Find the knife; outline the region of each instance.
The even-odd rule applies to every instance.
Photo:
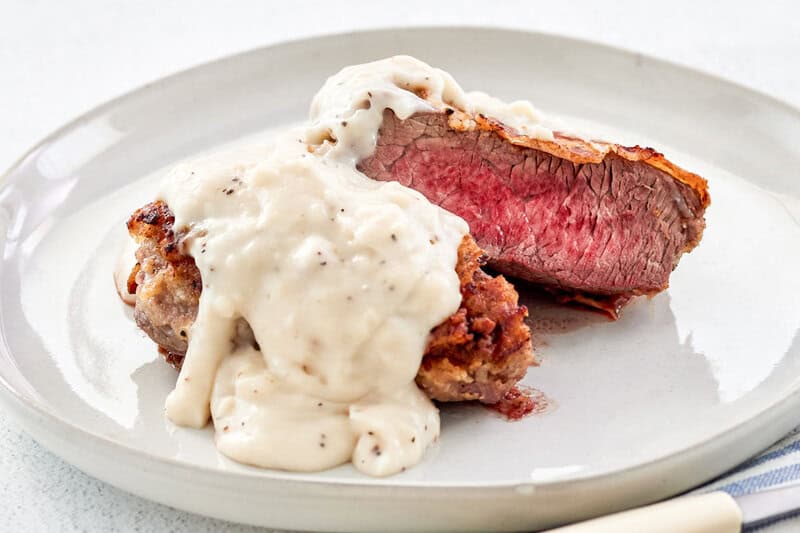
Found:
[[[734,497],[725,492],[720,491],[677,498],[660,503],[606,516],[551,530],[550,533],[613,533],[619,532],[678,533],[737,533],[746,528],[753,528],[800,512],[800,485],[794,485]]]

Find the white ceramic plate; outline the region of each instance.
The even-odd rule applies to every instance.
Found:
[[[232,520],[284,528],[344,529],[503,530],[537,528],[642,504],[686,490],[717,475],[767,446],[800,422],[800,309],[795,300],[800,291],[800,151],[800,114],[781,103],[711,77],[631,53],[557,37],[488,29],[418,29],[333,36],[280,45],[228,58],[166,78],[98,108],[50,136],[11,169],[0,192],[0,389],[4,407],[46,447],[90,474],[136,494],[186,510]],[[406,52],[450,71],[467,89],[481,89],[507,99],[528,98],[545,110],[604,129],[612,140],[656,145],[675,161],[708,177],[713,200],[702,245],[682,260],[668,292],[633,303],[616,324],[592,314],[529,300],[542,363],[525,380],[553,400],[549,411],[511,424],[476,406],[445,406],[441,441],[418,467],[388,479],[369,479],[347,466],[317,474],[295,474],[247,468],[218,455],[209,432],[176,428],[163,419],[162,404],[176,377],[136,327],[113,290],[111,274],[126,215],[153,195],[153,180],[136,181],[187,155],[304,118],[310,98],[326,77],[342,66]]]

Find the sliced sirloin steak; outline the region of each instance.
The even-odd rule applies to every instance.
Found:
[[[359,163],[359,169],[371,178],[384,181],[395,180],[424,194],[429,200],[465,218],[478,245],[490,255],[490,266],[503,273],[542,285],[563,297],[602,309],[613,316],[634,295],[652,295],[665,289],[682,253],[690,251],[700,241],[705,224],[703,214],[709,202],[705,179],[677,167],[651,148],[629,148],[603,142],[589,142],[555,132],[553,141],[524,137],[495,121],[480,115],[474,117],[450,108],[443,112],[420,113],[401,121],[391,110],[386,109],[374,154]]]

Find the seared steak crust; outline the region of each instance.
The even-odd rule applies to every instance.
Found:
[[[700,240],[704,227],[704,210],[710,202],[704,179],[672,164],[652,149],[586,141],[557,133],[552,141],[525,137],[486,117],[473,117],[452,109],[446,112],[420,113],[402,121],[390,110],[386,110],[374,154],[359,163],[359,169],[371,178],[384,181],[397,181],[422,193],[431,201],[467,220],[478,245],[489,255],[489,265],[503,273],[549,287],[558,293],[612,312],[633,295],[657,293],[668,286],[669,276],[682,254],[691,250]]]
[[[479,268],[486,259],[471,237],[465,236],[460,246],[456,269],[461,283],[462,302],[459,310],[432,331],[417,379],[418,385],[433,399],[443,401],[477,400],[486,403],[496,403],[522,378],[533,361],[530,332],[524,321],[528,309],[518,305],[517,291],[501,276],[491,277]],[[128,290],[137,297],[134,314],[138,326],[159,345],[168,362],[180,369],[188,344],[188,334],[195,319],[202,288],[201,277],[193,258],[181,252],[181,234],[173,229],[174,216],[164,202],[153,202],[137,210],[128,221],[129,232],[138,243],[137,261]]]

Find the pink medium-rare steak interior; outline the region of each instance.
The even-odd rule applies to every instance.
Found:
[[[490,264],[498,271],[564,292],[582,293],[624,302],[627,297],[639,294],[653,294],[667,287],[670,274],[682,253],[691,249],[700,240],[704,226],[703,213],[708,200],[703,179],[676,168],[652,150],[641,156],[635,152],[649,149],[619,147],[619,153],[605,153],[595,162],[572,162],[587,159],[579,140],[566,140],[557,148],[576,153],[573,159],[512,143],[500,128],[455,128],[448,113],[423,113],[401,120],[387,109],[374,154],[358,166],[370,178],[386,181],[395,180],[422,193],[431,201],[465,218],[477,243],[490,255]],[[687,183],[640,159],[650,157],[699,181]]]

